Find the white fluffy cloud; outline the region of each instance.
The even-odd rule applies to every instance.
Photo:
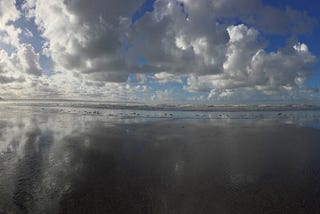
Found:
[[[188,12],[188,16],[183,10],[183,6],[178,2],[170,0],[164,0],[155,2],[155,11],[146,15],[134,25],[134,31],[129,34],[130,41],[133,45],[128,54],[130,56],[140,55],[146,58],[151,70],[156,73],[165,72],[173,74],[180,74],[195,73],[200,74],[217,73],[221,72],[223,59],[225,56],[225,45],[228,41],[228,34],[224,26],[214,23],[213,17],[203,4],[194,3]]]
[[[135,30],[130,36],[133,46],[131,55],[137,54],[144,56],[160,81],[167,81],[164,75],[170,73],[171,78],[181,75],[189,75],[188,84],[184,88],[189,91],[210,91],[216,88],[215,93],[220,92],[223,97],[226,93],[226,89],[230,95],[234,89],[249,88],[268,94],[291,90],[302,85],[306,78],[310,76],[315,70],[316,57],[309,52],[306,44],[293,43],[281,48],[274,52],[270,53],[265,52],[266,40],[263,39],[258,30],[269,33],[286,34],[305,33],[310,32],[315,24],[315,20],[300,12],[288,8],[283,11],[269,6],[265,6],[259,1],[254,0],[242,1],[211,1],[201,0],[196,2],[186,0],[179,2],[168,0],[156,1],[154,12],[146,15],[136,23]],[[248,28],[245,24],[233,25],[227,23],[220,23],[220,18],[239,18],[255,27]],[[266,26],[269,19],[279,19],[281,23],[272,21],[273,27]],[[253,21],[249,15],[256,16],[257,20]]]
[[[156,102],[156,103],[159,102],[172,101],[173,99],[173,95],[172,97],[173,91],[171,90],[165,89],[167,90],[161,90],[155,91],[155,92],[151,97],[151,101]]]
[[[226,59],[223,64],[223,72],[219,74],[202,76],[189,76],[187,89],[193,91],[199,91],[215,89],[224,89],[251,88],[268,93],[284,90],[284,89],[289,91],[298,86],[301,86],[307,77],[311,75],[315,68],[313,66],[316,61],[316,57],[311,54],[305,44],[298,43],[294,45],[285,48],[276,52],[267,53],[263,50],[261,45],[258,40],[258,31],[252,28],[249,28],[244,25],[232,26],[227,28],[230,38],[227,46]]]
[[[15,27],[14,24],[10,23],[15,21],[21,16],[20,12],[16,9],[15,5],[15,1],[9,0],[1,0],[0,3],[0,46],[1,44],[2,43],[7,45],[18,46],[19,44],[19,35],[22,31],[20,29]]]
[[[23,87],[29,87],[32,94],[78,96],[82,95],[123,97],[141,91],[149,90],[141,83],[149,81],[156,81],[161,83],[176,82],[183,84],[182,77],[188,76],[184,90],[191,92],[205,92],[209,94],[208,98],[229,96],[239,89],[267,94],[273,94],[285,91],[289,92],[300,88],[313,71],[316,58],[309,50],[307,44],[296,42],[288,42],[287,46],[271,52],[266,52],[267,39],[260,33],[288,35],[308,34],[318,22],[304,13],[290,8],[280,9],[265,5],[261,0],[157,0],[154,5],[154,11],[144,14],[144,16],[132,23],[132,16],[144,0],[121,1],[117,0],[96,0],[92,1],[82,0],[26,0],[22,7],[24,11],[17,11],[14,0],[2,0],[0,4],[0,49],[2,44],[13,46],[15,50],[11,52],[2,48],[0,62],[0,89],[7,91],[19,91]],[[27,30],[16,27],[14,22],[25,15],[28,20],[33,20],[45,42],[39,54],[30,44],[22,44],[19,40],[19,35],[23,32],[27,35],[32,35]],[[49,75],[44,75],[39,62],[40,54],[46,55],[53,65]],[[141,86],[127,86],[129,74],[136,74],[135,83],[140,82]],[[158,95],[164,97],[173,94],[164,92]],[[244,24],[234,25],[234,18]]]
[[[34,49],[31,45],[27,44],[22,44],[16,52],[10,55],[4,50],[0,50],[0,81],[2,84],[6,83],[10,83],[15,81],[22,82],[30,75],[34,76],[38,76],[42,75],[42,71],[39,62],[39,54],[35,53]]]
[[[124,57],[122,40],[124,40],[131,23],[131,16],[141,3],[141,0],[136,0],[125,2],[114,0],[111,1],[97,0],[93,2],[84,0],[71,0],[67,1],[55,0],[50,1],[43,0],[27,1],[25,7],[31,16],[34,16],[35,22],[40,28],[43,37],[47,40],[46,53],[52,58],[56,70],[64,71],[66,70],[88,74],[95,80],[117,82],[125,82],[130,72],[130,64]]]
[[[1,95],[12,97],[20,97],[20,95],[28,95],[28,97],[36,91],[37,86],[42,84],[42,69],[39,62],[40,56],[31,44],[21,43],[19,36],[23,32],[21,28],[17,27],[15,22],[19,20],[22,16],[21,12],[16,8],[15,1],[11,0],[4,0],[0,2],[0,87]]]
[[[161,73],[157,73],[154,75],[154,79],[161,83],[175,82],[182,83],[182,81],[180,77],[166,72],[159,72]]]

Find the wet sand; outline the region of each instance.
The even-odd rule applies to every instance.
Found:
[[[51,112],[20,111],[12,110],[0,113],[0,213],[169,213],[320,213],[320,130],[312,128],[300,127],[294,124],[288,125],[275,120],[249,119],[236,120],[224,119],[186,119],[164,118],[151,119],[139,118],[119,118]]]

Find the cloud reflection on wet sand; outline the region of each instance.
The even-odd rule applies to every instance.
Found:
[[[286,125],[271,121],[247,120],[243,121],[162,119],[154,120],[116,120],[94,120],[91,115],[85,119],[73,114],[9,114],[4,114],[0,122],[0,207],[4,213],[161,213],[281,213],[306,212],[313,213],[319,211],[320,170],[319,145],[320,130],[297,127],[293,125]]]

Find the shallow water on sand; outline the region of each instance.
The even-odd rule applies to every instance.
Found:
[[[320,130],[306,127],[318,120],[308,113],[255,113],[249,116],[244,113],[210,113],[211,117],[204,113],[155,112],[116,110],[88,110],[35,108],[15,108],[2,108],[0,115],[0,213],[230,213],[320,213]],[[310,115],[309,122],[300,119],[298,114]],[[267,117],[271,114],[275,117]]]

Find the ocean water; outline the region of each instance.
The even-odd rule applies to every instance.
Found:
[[[304,111],[228,111],[188,111],[176,109],[139,110],[139,108],[102,108],[98,106],[60,103],[39,104],[22,102],[16,103],[0,103],[0,213],[316,213],[320,212],[320,147],[319,112],[314,110]]]

